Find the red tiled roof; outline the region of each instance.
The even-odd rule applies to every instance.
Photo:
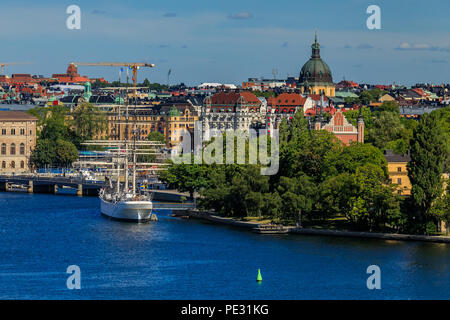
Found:
[[[244,97],[244,98],[248,103],[255,104],[260,104],[261,102],[256,96],[256,95],[250,92],[246,91],[242,91],[241,93],[240,91],[240,96]]]
[[[222,91],[224,92],[219,92],[215,94],[211,97],[211,103],[214,104],[229,105],[233,105],[237,103],[239,98],[242,97],[245,99],[248,104],[257,104],[259,105],[261,103],[259,99],[252,93],[247,91],[243,91],[238,93],[236,92],[228,92]]]
[[[321,96],[318,94],[309,94],[308,97],[310,97],[312,100],[319,101],[321,100]],[[327,101],[328,100],[327,96],[324,95],[324,101]]]
[[[273,107],[278,106],[303,106],[306,101],[306,98],[303,98],[300,94],[294,93],[283,93],[276,97],[269,97],[268,100],[268,105]]]

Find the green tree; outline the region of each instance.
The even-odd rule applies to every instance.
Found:
[[[80,137],[81,141],[90,140],[97,134],[103,132],[106,128],[106,115],[92,104],[86,102],[77,106],[71,115],[73,118],[73,123],[77,136]]]
[[[43,119],[42,128],[39,138],[43,139],[47,139],[56,142],[56,140],[61,139],[65,140],[69,138],[70,135],[68,126],[66,124],[66,120],[67,112],[65,108],[60,106],[54,106],[45,113],[45,119]]]
[[[249,216],[261,216],[267,207],[266,200],[269,199],[269,178],[260,174],[260,167],[256,165],[237,165],[233,164],[229,165],[209,165],[207,175],[208,179],[207,188],[201,190],[201,206],[205,208],[213,209],[220,214],[226,216],[242,217]]]
[[[168,170],[164,171],[160,174],[160,179],[169,185],[169,187],[176,189],[181,192],[189,192],[192,199],[195,192],[206,186],[207,181],[205,175],[205,170],[202,165],[192,164],[188,164],[182,163],[180,164],[174,164],[169,167]]]
[[[386,111],[382,111],[374,120],[373,127],[369,134],[369,140],[377,147],[381,149],[385,147],[388,142],[396,140],[401,138],[402,128],[401,122],[398,114]]]
[[[151,83],[150,82],[147,78],[145,78],[142,84],[142,86],[147,87],[149,87]]]
[[[327,166],[325,174],[329,177],[331,176],[335,176],[341,173],[355,173],[358,168],[367,164],[372,164],[382,169],[387,178],[387,162],[381,150],[369,144],[356,143],[342,149],[342,152],[330,154],[327,162]]]
[[[381,106],[376,108],[375,109],[376,112],[389,112],[394,113],[398,115],[400,113],[399,106],[396,101],[384,101]]]
[[[317,188],[312,179],[303,174],[295,178],[281,177],[280,181],[277,187],[277,192],[281,201],[281,217],[288,221],[301,221],[303,216],[308,216],[312,209],[317,193]]]
[[[371,128],[372,126],[373,119],[373,115],[369,107],[362,107],[361,110],[366,130]],[[349,121],[352,125],[357,126],[357,122],[359,115],[360,111],[359,108],[356,110],[351,110],[344,112],[344,115],[348,122]]]
[[[56,157],[55,150],[55,145],[53,141],[46,139],[37,139],[36,146],[32,153],[31,160],[33,164],[37,167],[43,167],[52,165],[55,161]]]
[[[405,220],[400,210],[400,197],[394,193],[395,185],[389,185],[384,170],[379,166],[371,163],[367,163],[355,169],[354,173],[346,172],[330,177],[320,185],[320,203],[318,208],[324,211],[324,215],[327,217],[340,214],[344,215],[351,224],[357,229],[370,231],[379,230],[384,230],[387,228],[393,228],[397,230],[402,230],[405,222]]]
[[[55,159],[58,164],[62,166],[69,166],[75,161],[78,159],[78,153],[77,149],[73,143],[59,139],[56,142],[56,148],[55,146],[56,155],[56,159]]]
[[[442,195],[442,175],[445,161],[448,156],[448,152],[446,144],[446,136],[439,122],[438,113],[424,114],[420,120],[418,126],[414,129],[410,152],[411,160],[407,165],[408,175],[412,185],[411,195],[416,213],[417,221],[424,226],[429,222],[437,223],[437,217],[429,213],[436,199]],[[422,231],[425,231],[423,226]]]
[[[148,136],[148,141],[150,141],[162,143],[166,143],[165,138],[163,134],[157,131],[152,131],[154,132],[150,132],[150,134]]]

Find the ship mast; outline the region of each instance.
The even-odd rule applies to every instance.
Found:
[[[132,150],[133,160],[133,166],[132,187],[132,192],[133,198],[136,194],[136,160],[137,162],[136,155],[136,145],[137,127],[136,120],[137,122],[136,115],[136,110],[137,98],[136,87],[135,85],[134,92],[134,109],[133,138],[133,146]]]
[[[116,139],[118,142],[116,146],[117,158],[117,183],[116,192],[118,196],[120,193],[120,153],[121,147],[120,143],[121,125],[121,99],[122,93],[119,88],[119,97],[117,115],[117,124],[116,129],[117,127],[116,135]],[[120,85],[120,75],[119,77],[119,87]]]
[[[128,140],[127,142],[128,136],[129,121],[128,100],[128,95],[129,75],[129,68],[127,68],[127,75],[126,96],[126,122],[124,139],[125,147],[125,192],[128,192],[129,181],[128,180]]]

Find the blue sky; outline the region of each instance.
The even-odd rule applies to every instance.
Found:
[[[48,1],[15,1],[3,0],[0,15],[1,62],[18,61],[30,61],[31,65],[8,67],[7,73],[28,73],[48,75],[65,72],[70,61],[145,61],[155,63],[156,69],[141,70],[138,81],[148,78],[153,82],[167,82],[167,70],[172,69],[171,83],[183,82],[194,85],[204,82],[240,83],[250,77],[272,77],[273,68],[278,69],[278,77],[297,76],[301,67],[309,58],[316,27],[322,47],[322,56],[332,70],[335,83],[345,78],[359,82],[413,84],[419,82],[441,83],[449,82],[450,64],[450,0],[430,0],[426,1],[408,0],[371,1],[359,0],[281,0],[275,1],[257,0],[229,0],[225,1],[185,0],[146,1],[140,0],[116,1]],[[94,77],[105,76],[109,81],[118,79],[118,69],[111,67],[79,67],[80,74]],[[67,30],[66,25],[66,8],[74,3],[81,8],[81,30]],[[382,30],[368,30],[366,8],[373,4],[381,6]]]

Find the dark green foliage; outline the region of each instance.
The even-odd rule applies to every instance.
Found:
[[[205,168],[200,165],[191,164],[193,165],[181,163],[183,164],[172,165],[168,170],[161,173],[160,178],[163,181],[168,184],[171,188],[175,188],[181,192],[189,192],[191,197],[193,196],[194,192],[198,191],[202,188],[207,186],[207,182],[205,174]]]
[[[28,113],[38,117],[38,125],[41,129],[38,133],[38,137],[36,147],[32,155],[32,162],[36,167],[47,166],[68,166],[79,157],[77,149],[83,149],[82,143],[86,140],[91,139],[97,134],[103,131],[106,126],[105,115],[97,110],[91,103],[82,103],[72,114],[63,106],[39,107],[29,110]]]
[[[37,139],[36,146],[32,154],[31,161],[37,167],[43,167],[52,165],[54,163],[55,155],[55,146],[53,141],[46,139]]]
[[[220,215],[234,217],[261,216],[293,225],[300,219],[304,225],[326,224],[335,219],[346,222],[344,228],[368,231],[425,233],[435,231],[439,219],[448,221],[450,216],[449,209],[449,196],[435,185],[440,179],[444,161],[448,155],[446,147],[448,132],[442,132],[443,120],[434,115],[424,116],[420,123],[401,118],[392,103],[386,103],[373,113],[367,108],[362,109],[363,116],[369,125],[369,135],[373,143],[355,143],[346,147],[336,139],[334,135],[326,131],[309,130],[308,122],[300,111],[289,121],[283,120],[279,126],[280,148],[280,166],[277,174],[269,177],[260,175],[259,165],[216,164],[208,165],[174,165],[162,178],[181,190],[194,190],[200,192],[199,205],[206,210],[212,210]],[[410,140],[414,168],[409,175],[415,175],[412,197],[401,197],[396,190],[397,186],[389,181],[386,161],[381,149],[386,148],[394,149],[398,153],[405,153],[409,150]],[[358,118],[358,111],[351,111],[347,118],[352,122]]]
[[[71,165],[72,163],[78,159],[78,151],[74,144],[68,141],[63,141],[65,140],[58,139],[56,142],[55,151],[56,155],[56,159],[54,161],[59,165],[65,167]]]
[[[77,136],[83,141],[87,140],[91,140],[97,134],[103,132],[106,128],[106,118],[105,114],[96,107],[90,103],[82,103],[81,105],[77,106],[71,115],[73,117],[73,121],[74,130]]]
[[[439,123],[437,112],[422,116],[418,125],[414,130],[411,145],[411,160],[408,164],[408,175],[412,185],[412,200],[415,208],[415,212],[418,222],[426,226],[429,221],[437,223],[437,218],[431,211],[433,204],[437,198],[441,196],[443,191],[442,178],[444,167],[444,163],[448,155],[446,135],[442,127]]]

